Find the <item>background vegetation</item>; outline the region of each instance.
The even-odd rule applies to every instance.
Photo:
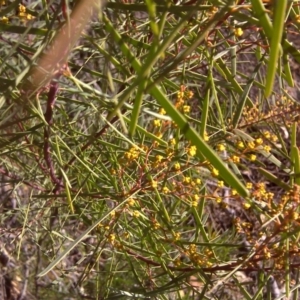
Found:
[[[298,0],[263,1],[259,0],[197,1],[109,0],[101,5],[91,0],[33,1],[0,1],[0,121],[1,225],[0,229],[1,299],[299,299],[299,200],[300,168],[298,128],[299,113],[298,94],[300,9]]]

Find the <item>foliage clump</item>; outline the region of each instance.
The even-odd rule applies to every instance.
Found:
[[[222,2],[218,1],[107,1],[106,6],[92,14],[93,1],[68,1],[1,1],[0,40],[1,188],[1,263],[8,272],[1,275],[3,297],[18,297],[58,299],[64,297],[102,299],[121,297],[169,299],[267,299],[297,297],[299,285],[299,205],[300,169],[298,127],[299,104],[296,99],[294,67],[300,56],[296,43],[299,33],[299,2],[281,0],[280,6],[259,0]]]

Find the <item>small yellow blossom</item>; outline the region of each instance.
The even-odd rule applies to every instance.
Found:
[[[234,156],[231,157],[232,161],[235,163],[239,163],[240,162],[240,158],[239,157],[234,155]]]
[[[237,195],[237,191],[234,189],[232,189],[231,194],[233,196]]]
[[[265,147],[264,145],[264,150],[269,153],[271,149],[271,147],[267,145]]]
[[[177,108],[181,108],[184,104],[184,100],[179,98],[178,99],[175,104],[176,109]]]
[[[221,197],[217,197],[216,200],[217,203],[221,203],[222,202],[222,198]]]
[[[199,195],[196,194],[194,195],[193,196],[194,201],[199,201],[200,198]]]
[[[222,181],[218,181],[218,187],[224,187],[224,182]]]
[[[192,201],[191,204],[192,207],[197,207],[198,205],[198,201]]]
[[[174,152],[175,151],[171,148],[167,148],[166,151],[167,156],[169,157],[173,156]]]
[[[299,216],[299,213],[295,212],[293,212],[292,215],[292,219],[294,220],[298,220]]]
[[[247,190],[248,189],[252,189],[253,188],[253,184],[251,182],[247,182],[246,185]]]
[[[97,226],[98,229],[101,229],[104,225],[101,223],[100,222]]]
[[[191,107],[188,105],[184,105],[183,108],[183,112],[187,114],[188,113],[190,112]]]
[[[138,158],[140,153],[138,149],[134,147],[133,147],[128,150],[130,151],[128,151],[124,154],[125,158],[129,160],[133,160]]]
[[[266,139],[270,139],[271,135],[269,131],[265,131],[263,134]]]
[[[212,176],[217,177],[219,175],[219,171],[217,169],[213,168],[211,172]]]
[[[178,241],[180,239],[181,235],[180,233],[174,233],[174,237],[175,241]]]
[[[197,147],[193,145],[193,146],[190,147],[187,151],[187,153],[191,156],[195,156],[197,151]]]
[[[226,148],[224,144],[218,144],[217,146],[217,150],[220,151],[225,151]]]
[[[204,135],[203,139],[205,140],[203,141],[209,141],[209,137],[207,133],[205,131]]]
[[[175,138],[171,138],[169,141],[169,144],[173,146],[176,145],[176,141]]]
[[[245,209],[248,209],[252,206],[248,203],[244,203],[243,205]]]
[[[266,252],[264,255],[265,260],[266,259],[270,259],[272,256],[270,252]]]
[[[128,239],[130,237],[130,233],[128,232],[124,232],[123,236],[124,236],[125,239]]]
[[[161,155],[157,155],[156,158],[156,162],[161,162],[163,160],[163,156]]]
[[[24,5],[20,4],[19,3],[19,8],[18,9],[20,13],[25,13],[26,11],[26,7]]]
[[[161,124],[161,120],[157,119],[153,120],[153,123],[155,127],[159,127]]]
[[[257,188],[261,191],[265,191],[265,183],[261,182],[260,182],[258,183],[257,184]]]
[[[183,181],[186,185],[187,184],[191,183],[191,178],[189,177],[184,177]]]
[[[108,240],[112,243],[114,242],[116,237],[115,234],[111,234],[108,236]]]
[[[162,190],[163,193],[166,194],[170,193],[170,191],[168,187],[164,186]]]
[[[278,137],[275,135],[271,135],[271,139],[273,142],[277,142],[278,141]]]
[[[257,155],[251,154],[250,157],[250,161],[255,161],[257,157],[255,156]]]
[[[195,181],[196,184],[199,185],[202,183],[201,179],[199,178],[198,177]]]
[[[256,144],[258,145],[262,145],[263,143],[263,139],[261,138],[257,138],[255,141]]]
[[[240,28],[236,28],[234,32],[235,36],[239,37],[243,35],[243,30]]]
[[[160,228],[160,224],[155,220],[153,222],[153,228],[156,230]]]
[[[190,99],[193,97],[194,93],[191,91],[187,91],[187,98]]]
[[[163,136],[163,134],[161,132],[158,132],[155,136],[159,138],[160,140]]]
[[[4,16],[5,17],[0,18],[0,22],[6,24],[10,21],[9,20],[8,18]]]
[[[183,99],[184,97],[184,91],[181,91],[177,92],[177,99]]]
[[[158,182],[154,180],[152,180],[151,183],[151,187],[153,188],[157,188],[158,184]]]
[[[18,16],[19,18],[24,20],[27,19],[25,20],[30,20],[34,19],[34,15],[33,17],[31,14],[21,11],[18,13]]]
[[[179,171],[181,167],[179,162],[176,162],[174,165],[174,169],[178,171],[178,169]]]
[[[176,267],[180,267],[182,263],[180,257],[179,257],[177,258],[173,261],[173,262]]]
[[[254,147],[256,147],[254,142],[252,141],[250,142],[248,142],[248,148],[252,150],[256,148]]]
[[[195,254],[197,249],[196,250],[196,245],[194,244],[190,244],[188,250],[191,254]]]
[[[162,108],[159,110],[159,114],[164,115],[166,115],[166,112],[164,108]]]
[[[173,120],[171,123],[172,128],[176,128],[174,129],[178,128],[178,126]]]
[[[32,15],[30,14],[29,14],[26,15],[27,20],[32,20],[36,18]]]
[[[136,210],[133,212],[133,216],[137,218],[140,216],[140,212]]]
[[[241,141],[240,140],[237,144],[237,147],[241,149],[244,149],[245,147],[244,143]]]
[[[126,152],[124,155],[126,159],[127,159],[131,160],[132,158],[132,154],[130,152]]]
[[[128,198],[128,203],[130,206],[134,206],[136,203],[135,199],[131,198],[129,200]]]

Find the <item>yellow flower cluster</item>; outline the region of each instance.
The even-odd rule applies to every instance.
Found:
[[[163,193],[165,194],[169,194],[170,192],[169,188],[165,186],[164,186],[162,190]]]
[[[18,18],[22,20],[31,20],[35,18],[34,16],[29,13],[27,13],[27,10],[25,6],[21,4],[20,3],[18,7],[17,14]],[[8,24],[9,22],[9,18],[5,16],[4,15],[1,19],[0,17],[0,23]],[[6,1],[0,1],[0,8],[2,5],[6,5]]]
[[[204,134],[203,140],[204,138],[204,141],[207,141],[205,142],[209,141],[209,137],[206,131]]]
[[[136,205],[136,203],[135,199],[131,198],[127,200],[129,201],[128,202],[129,206],[131,206],[132,207]]]
[[[224,144],[218,144],[217,146],[217,150],[220,151],[225,151],[226,147]]]
[[[189,184],[191,183],[191,177],[184,177],[183,179],[183,183],[188,185]]]
[[[8,18],[4,16],[5,17],[0,18],[0,22],[6,24],[10,21],[9,20]]]
[[[156,230],[160,228],[160,225],[158,221],[156,220],[155,219],[152,223],[154,229]]]
[[[140,153],[139,149],[135,147],[132,147],[128,150],[130,151],[125,152],[125,154],[124,155],[127,160],[131,161],[138,158],[140,154]]]
[[[26,7],[24,5],[20,4],[19,3],[18,12],[18,17],[21,19],[27,20],[31,20],[34,19],[34,15],[33,17],[31,14],[26,12]]]
[[[154,127],[160,127],[161,125],[161,120],[157,119],[153,120],[153,123]]]
[[[235,163],[239,163],[240,161],[240,157],[235,155],[234,154],[231,158],[231,160]]]
[[[188,155],[192,156],[192,157],[196,155],[197,151],[197,147],[196,146],[192,146],[188,148],[187,151]]]
[[[108,241],[112,244],[114,244],[116,238],[115,234],[110,234],[108,237]]]
[[[177,108],[181,111],[186,114],[190,113],[191,108],[190,105],[187,105],[186,102],[187,101],[193,97],[193,92],[187,89],[186,88],[186,87],[182,85],[179,92],[177,93],[177,97],[175,105],[176,109]]]
[[[179,162],[176,162],[174,165],[174,169],[177,171],[179,171],[181,167]]]
[[[256,151],[263,150],[267,152],[269,154],[272,148],[270,143],[274,143],[278,141],[278,137],[274,134],[273,134],[268,131],[264,131],[263,133],[262,131],[262,136],[256,138],[251,141],[242,141],[240,140],[235,143],[237,149],[238,149],[242,152],[238,154],[234,154],[230,157],[230,161],[234,162],[235,163],[239,163],[241,157],[242,158],[246,158],[252,162],[256,161],[257,157],[258,156],[252,152]],[[224,149],[222,144],[218,145],[217,146],[217,150],[221,151]]]
[[[156,161],[157,163],[161,163],[163,159],[163,156],[161,155],[156,155]]]
[[[153,188],[157,188],[158,186],[158,182],[156,180],[152,180],[151,183],[151,187]]]
[[[174,235],[174,240],[177,241],[180,239],[181,235],[181,233],[175,232]]]
[[[134,210],[132,214],[134,216],[132,217],[138,218],[140,216],[140,212],[136,210]]]
[[[212,262],[211,264],[210,259],[211,258],[213,254],[211,250],[208,249],[201,253],[200,254],[197,250],[197,246],[194,244],[190,244],[187,250],[187,255],[191,260],[192,261],[198,265],[208,267],[212,266]]]
[[[166,115],[166,113],[165,109],[161,108],[159,111],[159,114],[164,115]]]
[[[243,30],[240,28],[236,28],[234,32],[235,36],[239,37],[243,35]]]
[[[211,173],[211,174],[213,177],[217,177],[219,175],[219,171],[215,168],[212,168]]]

